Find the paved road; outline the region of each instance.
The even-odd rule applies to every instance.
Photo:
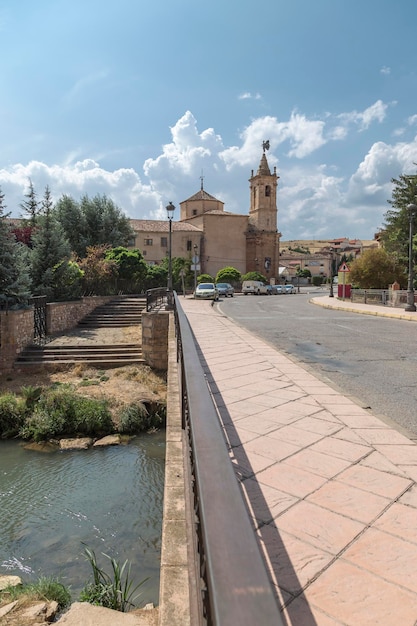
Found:
[[[390,418],[417,438],[417,323],[325,309],[308,303],[311,297],[321,294],[317,292],[265,297],[237,296],[232,299],[223,299],[219,305],[221,311],[239,324],[258,335],[285,353],[289,354],[314,371],[315,375],[333,383],[345,394],[355,396],[362,406],[371,408],[375,414]]]

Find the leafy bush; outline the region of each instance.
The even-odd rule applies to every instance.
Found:
[[[62,386],[57,388],[52,388],[42,394],[37,403],[32,414],[21,428],[19,434],[23,439],[32,439],[36,441],[42,441],[49,438],[57,438],[68,435],[82,435],[87,436],[108,434],[114,431],[113,421],[109,410],[107,401],[80,396],[67,386]]]
[[[16,436],[24,422],[27,412],[26,405],[24,401],[11,392],[7,392],[0,396],[0,437],[4,438]]]
[[[166,417],[166,407],[160,404],[151,406],[147,408],[144,403],[136,403],[129,405],[123,409],[120,415],[119,430],[120,433],[130,434],[134,434],[146,431],[155,428],[160,428],[165,425]]]
[[[253,280],[260,281],[265,283],[268,282],[265,276],[259,272],[255,271],[251,272],[249,272],[241,276],[242,283],[244,281]]]

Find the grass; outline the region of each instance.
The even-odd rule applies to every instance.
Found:
[[[123,612],[128,612],[131,608],[135,608],[135,601],[140,597],[141,593],[137,593],[139,589],[149,578],[144,579],[134,587],[131,575],[131,566],[127,559],[122,565],[113,558],[103,553],[103,556],[107,558],[110,562],[112,573],[108,574],[98,565],[96,556],[93,550],[85,546],[84,555],[92,567],[93,575],[93,581],[87,584],[82,591],[80,595],[80,601]]]

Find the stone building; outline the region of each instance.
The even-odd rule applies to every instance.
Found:
[[[250,179],[250,203],[249,214],[235,214],[224,210],[224,203],[208,193],[204,188],[202,178],[200,191],[180,203],[180,214],[179,221],[172,221],[172,256],[192,257],[197,254],[200,261],[200,273],[207,273],[214,277],[220,269],[230,265],[243,274],[250,271],[258,271],[267,277],[271,282],[275,282],[279,274],[279,234],[277,228],[277,192],[278,178],[275,167],[272,174],[264,151],[269,147],[268,142],[264,142],[263,151],[257,173],[252,172]],[[168,252],[168,239],[169,225],[168,221],[147,220],[130,220],[136,234],[134,245],[142,251],[147,262],[158,265]]]

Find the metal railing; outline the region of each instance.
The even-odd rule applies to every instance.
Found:
[[[351,289],[350,296],[351,302],[359,302],[367,304],[383,305],[384,306],[388,305],[392,305],[391,300],[391,291],[386,289]]]
[[[183,425],[187,436],[192,488],[192,507],[196,531],[195,542],[197,569],[201,583],[201,593],[197,599],[200,609],[200,623],[209,626],[253,626],[258,623],[264,626],[282,626],[282,619],[271,581],[268,575],[231,462],[215,405],[211,396],[200,360],[192,331],[175,292],[174,295],[174,311],[175,315]]]
[[[146,291],[146,311],[148,312],[152,310],[166,308],[169,300],[168,296],[169,292],[166,288],[154,288]]]

